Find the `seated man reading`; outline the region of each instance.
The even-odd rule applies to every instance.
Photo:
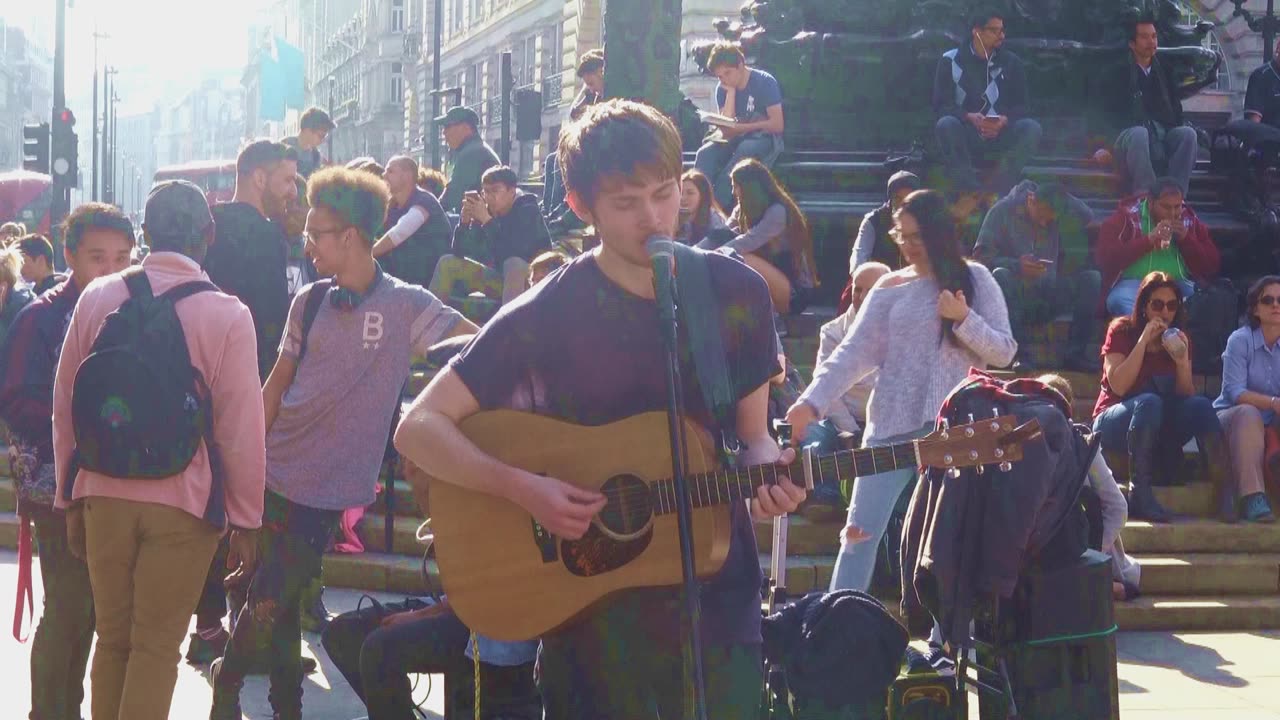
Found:
[[[500,299],[505,304],[525,290],[531,261],[541,253],[550,249],[550,237],[536,196],[520,190],[515,172],[507,165],[488,169],[481,178],[482,193],[468,193],[463,200],[461,220],[453,238],[453,254],[442,256],[429,288],[440,297],[466,296],[473,292],[481,292],[493,299]]]
[[[741,49],[735,44],[720,43],[711,51],[707,65],[709,71],[717,77],[716,101],[720,114],[736,120],[735,124],[714,129],[696,153],[695,167],[711,180],[717,202],[727,211],[733,207],[734,201],[729,173],[742,160],[755,157],[769,167],[781,152],[784,123],[780,85],[771,74],[747,65]]]

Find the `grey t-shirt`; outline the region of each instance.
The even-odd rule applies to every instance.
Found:
[[[322,303],[307,338],[307,351],[281,401],[279,412],[267,435],[266,488],[298,504],[325,510],[340,510],[371,505],[396,403],[410,371],[411,357],[425,355],[427,349],[450,332],[462,316],[424,288],[403,282],[382,272],[376,284],[354,308],[339,308],[328,300]],[[297,360],[302,335],[302,313],[313,284],[298,293],[292,304],[279,354]]]

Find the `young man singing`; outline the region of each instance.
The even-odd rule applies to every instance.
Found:
[[[266,492],[258,568],[248,581],[247,600],[230,635],[224,656],[211,667],[214,690],[210,720],[240,719],[239,693],[250,666],[258,632],[271,633],[270,702],[278,719],[299,720],[302,716],[299,611],[304,588],[320,573],[323,552],[344,509],[371,505],[395,408],[413,356],[425,356],[427,348],[444,338],[475,333],[476,327],[424,289],[385,274],[373,258],[372,247],[385,218],[390,192],[380,177],[343,168],[319,170],[308,182],[307,250],[321,276],[332,277],[332,285],[312,284],[298,294],[290,309],[280,355],[263,389],[266,430]],[[308,332],[304,336],[302,316],[310,293],[328,289]]]
[[[509,466],[483,453],[457,429],[461,421],[479,411],[506,407],[529,411],[584,425],[597,425],[665,407],[663,354],[646,240],[657,234],[673,236],[678,222],[681,164],[680,137],[671,122],[650,106],[615,99],[592,107],[563,133],[559,154],[573,211],[598,229],[602,243],[506,306],[417,399],[396,433],[396,446],[406,458],[435,478],[508,499],[524,508],[554,536],[579,539],[606,503],[603,495]],[[611,595],[566,626],[542,637],[541,680],[547,718],[666,718],[682,716],[684,669],[681,661],[678,587],[627,590]],[[806,493],[786,479],[776,486],[763,486],[753,500],[731,507],[733,540],[721,572],[702,586],[705,683],[710,718],[755,718],[761,689],[760,570],[751,520],[794,510]],[[780,451],[766,430],[768,379],[778,371],[769,294],[761,277],[733,258],[710,253],[707,258],[712,288],[721,303],[721,335],[737,403],[735,431],[745,444],[742,463],[791,462],[794,451]],[[686,414],[706,427],[714,426],[688,352],[681,354]]]

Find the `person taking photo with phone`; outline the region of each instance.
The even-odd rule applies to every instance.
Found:
[[[1030,327],[1049,321],[1066,310],[1071,313],[1071,328],[1061,357],[1048,359],[1053,366],[1095,373],[1100,369],[1099,360],[1084,351],[1096,328],[1096,315],[1102,275],[1091,265],[1087,231],[1093,215],[1085,203],[1071,195],[1059,184],[1051,182],[1037,183],[1027,180],[1014,187],[1012,191],[993,206],[983,221],[973,253],[974,258],[991,269],[1004,294],[1013,333],[1021,348],[1027,346],[1025,334]],[[1026,370],[1038,364],[1024,353],[1016,361]]]

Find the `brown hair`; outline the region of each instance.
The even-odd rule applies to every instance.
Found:
[[[72,254],[77,251],[86,231],[90,229],[110,230],[123,234],[131,247],[135,245],[134,226],[127,216],[118,208],[112,205],[98,202],[80,204],[68,215],[63,224],[65,246]]]
[[[564,184],[567,190],[581,198],[589,207],[593,207],[600,190],[600,181],[610,177],[635,182],[638,177],[647,176],[663,180],[679,178],[682,168],[682,145],[680,135],[670,120],[654,107],[639,102],[616,99],[594,104],[578,119],[567,125],[561,133],[558,154]]]
[[[438,197],[442,194],[447,184],[447,178],[441,171],[428,167],[419,167],[417,178],[417,185],[423,189]]]
[[[384,181],[368,172],[338,167],[332,167],[317,171],[308,181],[307,201],[311,208],[324,208],[337,215],[344,223],[357,229],[365,240],[371,244],[382,228],[390,200],[390,189]]]
[[[697,188],[700,197],[698,205],[692,212],[691,223],[692,231],[690,237],[691,242],[696,243],[706,236],[710,223],[712,210],[719,212],[722,217],[726,214],[716,200],[710,179],[703,173],[695,169],[690,169],[681,176],[681,183],[690,182]]]
[[[1169,327],[1180,327],[1185,321],[1185,310],[1182,291],[1177,282],[1167,273],[1156,271],[1146,275],[1141,282],[1131,315],[1116,318],[1111,325],[1115,330],[1127,332],[1141,332],[1147,323],[1146,308],[1154,292],[1163,288],[1171,289],[1179,303],[1179,307]]]
[[[780,204],[785,208],[787,217],[784,239],[798,271],[798,263],[803,262],[816,283],[818,275],[814,261],[813,243],[809,223],[793,198],[764,164],[752,157],[739,162],[732,170],[730,175],[736,206],[734,211],[737,226],[741,232],[757,224],[771,205]]]
[[[605,66],[605,57],[603,51],[599,49],[592,49],[583,53],[578,63],[576,70],[576,76],[580,78],[586,75],[604,70]]]
[[[745,64],[745,56],[741,48],[737,44],[729,42],[717,42],[710,50],[707,63],[707,70],[713,72],[718,66],[727,65],[736,67]]]
[[[1059,392],[1067,402],[1069,406],[1074,404],[1074,390],[1069,380],[1062,376],[1057,374],[1045,374],[1035,378],[1040,382]]]
[[[1274,275],[1268,275],[1260,278],[1251,285],[1246,295],[1246,304],[1248,319],[1248,323],[1251,328],[1256,328],[1260,326],[1261,322],[1255,314],[1260,298],[1268,286],[1275,285],[1280,285],[1280,276]]]
[[[545,276],[565,265],[569,260],[562,252],[551,250],[542,253],[533,259],[529,267],[529,274],[530,286],[533,282],[533,278],[537,275]]]
[[[318,107],[310,107],[300,116],[299,125],[301,130],[320,130],[326,132],[332,131],[335,127],[335,123],[326,111]]]

